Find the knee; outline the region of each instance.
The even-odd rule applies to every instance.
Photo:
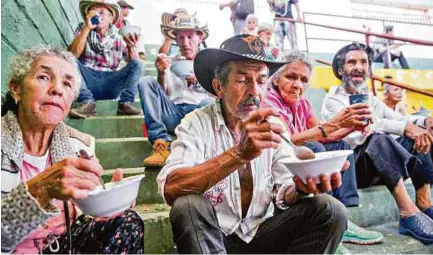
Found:
[[[139,60],[130,60],[128,63],[132,71],[132,72],[137,73],[144,74],[145,69],[145,65],[143,61]]]
[[[138,83],[138,87],[139,91],[145,91],[150,89],[156,86],[158,82],[153,77],[149,76],[144,76],[146,77],[141,78]]]
[[[333,229],[335,231],[341,232],[341,235],[345,231],[347,227],[348,217],[348,213],[346,207],[339,201],[331,196],[324,194],[313,197],[314,201],[313,206],[319,210],[319,214],[322,215],[326,219],[330,219],[325,221],[328,226],[329,224],[329,229]]]
[[[193,215],[213,213],[213,207],[209,200],[201,195],[195,194],[189,194],[177,198],[174,202],[172,206],[170,214],[170,218],[174,221],[177,219],[186,217],[189,218]]]
[[[115,222],[117,223],[117,228],[120,229],[126,229],[131,231],[135,231],[138,233],[144,233],[145,227],[144,228],[144,223],[140,216],[134,211],[130,209],[128,209],[122,214],[116,217],[114,221]]]

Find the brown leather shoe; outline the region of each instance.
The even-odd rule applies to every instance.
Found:
[[[142,113],[141,109],[137,109],[133,104],[134,103],[119,103],[118,106],[117,115],[141,115]]]
[[[144,165],[147,167],[163,167],[165,164],[166,160],[170,154],[170,149],[169,151],[170,145],[171,143],[166,141],[162,139],[158,139],[154,142],[153,147],[153,151],[151,155],[143,160]]]
[[[74,119],[84,119],[91,116],[95,116],[96,112],[96,104],[93,102],[83,102],[85,103],[81,103],[79,107],[71,109],[69,113],[69,118]]]

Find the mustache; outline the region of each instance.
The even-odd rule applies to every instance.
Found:
[[[253,104],[257,106],[258,107],[259,107],[261,103],[260,99],[256,96],[252,96],[254,97],[249,97],[249,98],[245,100],[240,103],[239,107],[243,107],[244,106]]]

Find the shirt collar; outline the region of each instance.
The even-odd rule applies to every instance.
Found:
[[[214,105],[213,106],[214,114],[216,118],[215,127],[214,125],[215,130],[219,131],[222,126],[226,126],[226,125],[222,112],[222,107],[221,105],[222,103],[220,99],[217,99]]]

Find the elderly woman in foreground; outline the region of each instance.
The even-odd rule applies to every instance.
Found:
[[[299,51],[293,51],[284,57],[284,60],[290,62],[284,66],[271,77],[269,81],[272,84],[266,96],[265,105],[277,109],[281,117],[286,124],[291,134],[291,140],[297,145],[304,145],[316,152],[320,152],[340,150],[351,150],[350,145],[340,139],[356,130],[365,131],[369,126],[362,119],[371,119],[371,113],[367,105],[363,104],[354,105],[343,110],[339,115],[325,123],[320,123],[314,113],[314,109],[308,99],[304,97],[312,71],[312,66],[308,59],[308,57]],[[350,163],[349,169],[342,174],[342,186],[335,190],[330,193],[347,207],[358,206],[359,202],[357,190],[354,156],[351,155],[347,158]],[[362,229],[349,221],[348,228],[343,237],[343,242],[349,242],[359,244],[372,244],[381,241],[383,237],[380,233]],[[340,246],[339,249],[346,249]]]
[[[62,122],[67,115],[74,99],[78,94],[81,82],[75,59],[69,52],[50,46],[39,46],[21,52],[13,59],[8,92],[2,108],[2,136],[1,159],[2,177],[1,224],[2,252],[10,252],[23,254],[36,253],[68,253],[68,240],[65,226],[71,224],[72,234],[72,253],[143,253],[144,245],[143,235],[144,229],[143,223],[137,214],[130,210],[111,218],[100,219],[80,214],[79,209],[70,201],[87,197],[90,191],[100,184],[98,177],[104,172],[97,160],[91,160],[77,157],[79,150],[85,150],[90,156],[94,156],[94,138],[71,128]],[[113,182],[122,179],[122,172],[118,169],[113,176]],[[69,218],[64,217],[69,214]]]

